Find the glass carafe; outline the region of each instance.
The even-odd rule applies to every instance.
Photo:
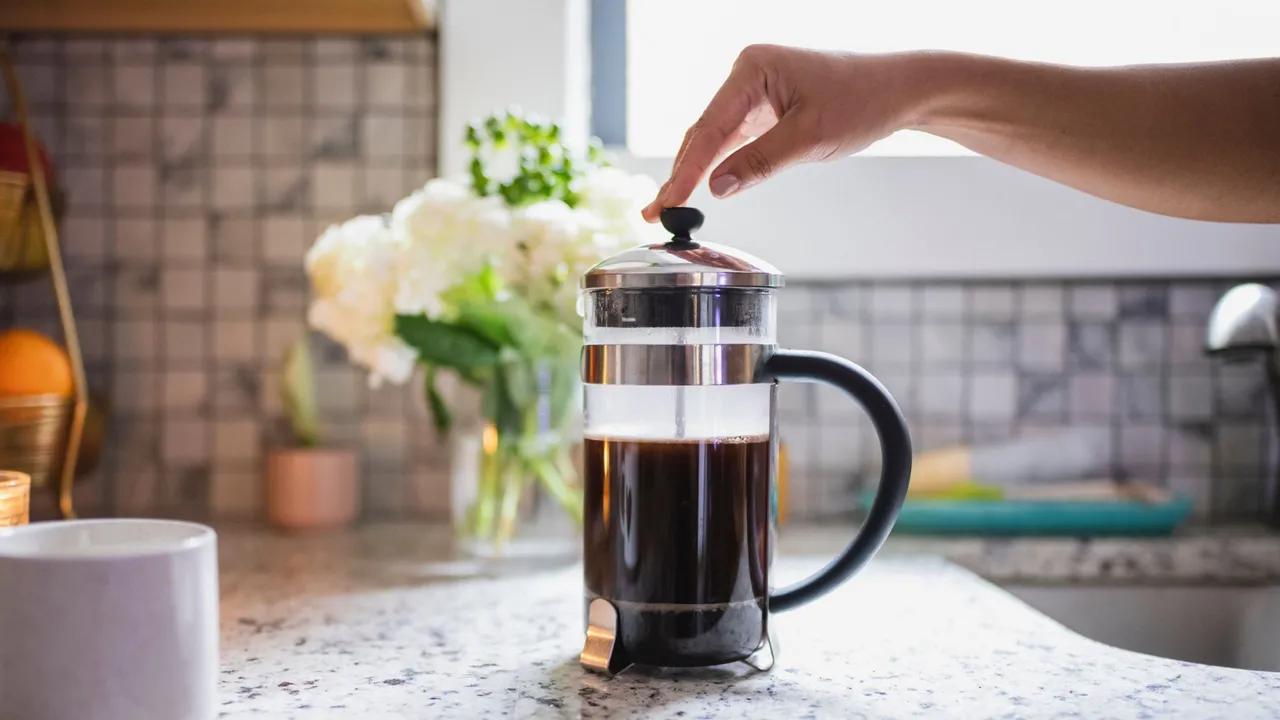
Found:
[[[633,248],[601,263],[583,278],[584,345],[582,371],[584,384],[585,594],[589,627],[581,662],[591,669],[613,672],[632,663],[657,666],[703,666],[747,659],[768,646],[768,614],[802,604],[845,580],[867,561],[887,536],[906,492],[911,454],[906,424],[891,396],[873,377],[850,361],[823,353],[779,349],[776,344],[776,292],[784,280],[775,268],[742,252],[692,239],[703,217],[693,208],[668,208],[661,219],[674,238],[668,243]],[[769,580],[776,487],[776,382],[788,379],[815,380],[839,386],[865,407],[880,436],[883,457],[880,487],[862,529],[842,554],[809,580],[779,592],[771,591]]]

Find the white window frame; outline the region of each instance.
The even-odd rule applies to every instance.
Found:
[[[1280,225],[1212,223],[1167,218],[1110,203],[980,157],[854,157],[832,163],[789,170],[765,184],[728,201],[714,200],[702,186],[691,202],[708,212],[705,236],[766,257],[796,279],[834,279],[860,277],[967,278],[1004,277],[1256,277],[1280,275]],[[561,120],[570,138],[584,140],[589,124],[590,3],[586,0],[445,0],[440,21],[440,170],[447,175],[465,170],[462,129],[468,120],[511,104]],[[621,166],[662,179],[670,166],[670,158],[637,158],[621,153]]]

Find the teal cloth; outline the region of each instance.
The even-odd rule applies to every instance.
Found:
[[[1193,506],[1188,498],[1175,497],[1164,503],[1078,501],[993,501],[909,500],[904,504],[894,529],[894,533],[928,535],[1072,536],[1161,536],[1169,534],[1189,516]],[[869,506],[872,495],[868,493],[861,498],[863,509]]]

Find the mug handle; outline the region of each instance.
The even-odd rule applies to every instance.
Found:
[[[770,595],[769,606],[772,611],[784,611],[806,603],[828,592],[857,572],[876,552],[890,533],[907,493],[911,467],[912,454],[910,438],[904,417],[891,395],[877,379],[861,367],[846,359],[823,352],[778,349],[762,363],[758,380],[765,382],[783,380],[814,380],[837,386],[865,408],[878,434],[882,456],[881,478],[869,512],[859,532],[842,552],[822,569],[807,579]]]

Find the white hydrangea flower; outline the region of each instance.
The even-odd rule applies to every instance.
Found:
[[[352,361],[369,369],[371,385],[376,386],[384,380],[399,384],[409,380],[417,357],[416,352],[394,334],[394,308],[391,297],[395,291],[398,253],[396,242],[382,218],[377,216],[360,216],[340,225],[330,226],[307,253],[305,266],[311,281],[313,297],[308,313],[308,322],[315,328],[345,346]]]
[[[628,245],[661,240],[661,235],[640,217],[639,212],[657,190],[652,181],[612,168],[599,168],[588,174],[580,184],[581,200],[574,209],[557,200],[539,202],[512,211],[512,242],[503,257],[502,269],[504,278],[532,301],[560,308],[565,317],[572,317],[576,299],[578,278],[602,258]]]
[[[502,184],[510,182],[519,172],[520,157],[517,143],[506,143],[503,147],[482,146],[480,153],[487,177],[496,184]]]
[[[615,167],[598,167],[585,174],[580,183],[579,190],[582,197],[577,209],[593,214],[599,220],[602,235],[598,240],[612,245],[598,248],[602,255],[616,251],[619,247],[652,242],[661,242],[663,238],[660,228],[644,221],[640,214],[641,209],[651,201],[658,191],[656,183],[647,176],[628,173]]]
[[[501,254],[510,243],[511,214],[499,197],[476,197],[469,186],[455,179],[435,179],[397,204],[392,212],[391,228],[400,247],[395,304],[397,312],[408,314],[426,313],[434,316],[443,310],[440,294],[462,277],[478,270],[487,262]]]
[[[548,304],[566,313],[572,309],[582,257],[590,257],[593,264],[600,257],[594,249],[600,223],[595,216],[570,207],[560,200],[547,200],[513,210],[512,240],[499,268],[504,280],[527,299],[537,304]]]
[[[517,208],[508,207],[500,196],[476,197],[466,178],[434,179],[395,205],[389,221],[367,215],[327,229],[309,252],[305,262],[314,293],[308,316],[310,324],[346,347],[353,361],[369,369],[371,384],[407,382],[417,360],[417,352],[394,335],[394,316],[398,313],[437,316],[448,311],[441,296],[458,281],[492,263],[510,288],[535,304],[552,306],[569,322],[573,315],[579,277],[600,259],[628,245],[662,241],[662,231],[640,219],[639,210],[656,194],[656,186],[650,179],[613,168],[595,168],[580,180],[581,202],[573,209],[557,199]]]
[[[559,200],[549,200],[532,204],[517,210],[513,215],[512,231],[516,241],[511,247],[518,252],[513,260],[511,272],[522,277],[534,278],[558,275],[564,272],[569,255],[576,246],[585,242],[590,242],[597,225],[594,218],[576,211]]]

